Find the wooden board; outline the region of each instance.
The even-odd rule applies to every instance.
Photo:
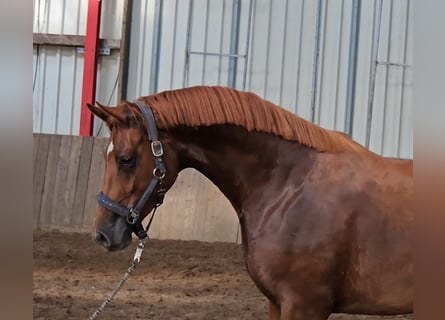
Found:
[[[36,165],[37,158],[38,154],[38,147],[40,135],[38,134],[33,134],[33,167],[37,166]]]
[[[83,47],[85,42],[85,36],[81,35],[52,34],[33,33],[33,44],[40,45],[62,46],[71,47]],[[120,49],[120,40],[116,39],[99,39],[99,46],[108,48],[113,49]]]
[[[105,162],[104,157],[105,148],[108,142],[108,138],[102,138],[96,137],[94,140],[91,161],[85,203],[82,225],[83,230],[87,231],[91,230],[95,215],[97,207],[97,200],[96,202],[97,193],[101,190],[104,171],[104,166]]]
[[[190,169],[182,171],[174,185],[169,191],[166,196],[164,204],[159,209],[150,232],[150,236],[161,239],[170,239],[193,240],[236,242],[237,238],[238,220],[236,213],[229,202],[223,195],[216,186],[196,170]]]
[[[40,211],[39,221],[41,226],[51,225],[51,218],[55,186],[56,177],[58,164],[59,150],[60,146],[61,136],[55,135],[51,135],[49,138],[49,144],[48,157],[45,170],[45,178],[42,196]]]
[[[63,200],[61,204],[60,209],[62,213],[61,225],[65,227],[72,227],[72,216],[76,214],[74,210],[74,203],[77,183],[79,176],[80,159],[81,157],[82,141],[83,141],[82,137],[76,136],[71,136],[71,147],[69,153],[68,162],[69,164],[64,185]]]
[[[40,228],[40,220],[42,199],[44,188],[46,174],[46,170],[50,140],[50,136],[46,135],[34,135],[34,147],[37,151],[36,157],[34,164],[33,171],[33,220],[35,228]]]
[[[81,140],[82,141],[80,154],[78,171],[77,175],[75,191],[73,202],[71,218],[71,226],[77,228],[81,231],[82,225],[83,217],[88,184],[89,174],[91,162],[91,158],[93,149],[94,137],[82,137]]]
[[[68,212],[63,212],[62,208],[64,200],[64,196],[66,188],[65,183],[67,178],[67,174],[70,163],[69,162],[69,157],[71,146],[72,137],[64,135],[60,137],[60,143],[58,155],[58,159],[56,169],[56,174],[54,187],[54,191],[52,199],[50,225],[63,225],[63,216]]]

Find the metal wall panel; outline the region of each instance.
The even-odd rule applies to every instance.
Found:
[[[313,72],[315,61],[314,49],[315,43],[317,8],[320,4],[315,1],[302,0],[301,7],[297,7],[297,16],[299,16],[301,21],[299,33],[297,35],[299,40],[296,45],[296,47],[290,52],[298,52],[298,61],[297,70],[294,71],[297,78],[297,87],[289,91],[290,93],[294,90],[296,97],[295,103],[293,105],[296,114],[306,119],[311,119],[311,114],[312,86]],[[295,53],[291,53],[293,56]]]
[[[353,138],[365,146],[367,131],[367,125],[368,105],[371,77],[371,70],[374,63],[373,50],[374,52],[374,40],[376,36],[375,24],[378,14],[378,1],[366,1],[362,3],[362,12],[366,12],[369,14],[362,14],[360,22],[360,35],[368,35],[366,36],[361,36],[359,43],[358,60],[364,62],[358,64],[356,81],[357,80],[353,120]]]
[[[77,54],[72,48],[42,47],[38,49],[34,46],[34,62],[35,84],[33,94],[33,132],[42,133],[78,134],[80,118],[80,94],[82,78],[83,57]]]
[[[65,0],[36,0],[34,3],[34,8],[33,33],[40,33],[65,34],[85,35],[86,25],[86,16],[88,0],[73,1]]]
[[[314,107],[314,113],[312,121],[326,128],[344,131],[347,86],[349,61],[348,57],[350,28],[352,1],[341,0],[325,2],[321,39],[320,62],[317,94]]]
[[[188,55],[188,70],[185,76],[185,85],[190,86],[202,84],[215,85],[227,85],[229,65],[229,58],[212,55],[206,55],[206,53],[228,54],[230,50],[230,30],[231,26],[233,1],[220,2],[205,0],[194,0],[190,18],[189,50],[195,53]]]
[[[376,87],[375,97],[384,97],[382,103],[384,110],[382,113],[375,113],[375,120],[371,123],[384,123],[380,128],[376,129],[372,127],[370,148],[384,155],[391,156],[394,154],[404,157],[407,155],[401,155],[398,149],[400,129],[401,125],[402,103],[403,91],[408,88],[405,83],[405,77],[406,69],[411,67],[402,67],[394,65],[383,65],[379,64],[377,70],[377,75],[384,75],[384,79],[378,83],[382,85]],[[389,5],[389,10],[383,10],[389,14],[381,18],[388,22],[388,31],[381,40],[382,47],[380,47],[378,60],[384,62],[403,64],[407,64],[411,65],[412,61],[405,61],[407,34],[407,21],[409,14],[409,1],[402,1],[392,1]]]
[[[33,87],[33,133],[52,133],[77,135],[79,131],[83,65],[83,54],[79,54],[75,48],[35,45],[33,53],[34,82]],[[43,33],[81,35],[85,35],[88,0],[77,1],[41,0],[34,2],[34,33]],[[119,53],[113,50],[111,56],[101,56],[99,62],[97,88],[97,100],[106,103],[116,104],[117,95],[117,84],[119,64]],[[120,39],[121,33],[123,2],[116,0],[102,2],[101,38]],[[102,130],[100,123],[96,119],[95,132],[106,135],[106,130]]]
[[[413,158],[413,135],[412,74],[412,23],[413,1],[409,0],[380,0],[373,2],[363,2],[361,21],[359,60],[366,62],[359,64],[358,69],[356,97],[354,109],[353,138],[377,153],[386,156],[405,158]],[[370,84],[373,80],[373,66],[375,66],[375,89],[373,94]],[[374,65],[375,60],[371,53],[376,49],[378,64]],[[378,47],[373,40],[375,36],[379,36]]]
[[[150,0],[133,2],[127,100],[155,92],[200,84],[215,85],[232,85],[240,89],[254,92],[321,126],[337,130],[346,130],[348,79],[352,67],[350,55],[354,0],[222,0]],[[377,0],[361,2],[356,80],[351,122],[353,138],[379,154],[396,157],[412,157],[412,21],[412,0]],[[73,49],[46,48],[34,49],[34,67],[36,74],[34,97],[34,131],[39,132],[77,133],[80,89],[79,82],[83,57],[76,54]],[[66,1],[44,0],[35,2],[34,32],[83,34],[85,30],[87,0],[78,2]],[[102,57],[98,86],[98,98],[101,102],[114,104],[118,59],[116,55]],[[110,38],[120,38],[121,1],[104,1],[102,28],[102,35]]]
[[[231,85],[239,89],[252,91],[323,127],[343,131],[351,131],[353,138],[381,155],[397,157],[412,157],[412,104],[411,100],[412,72],[409,67],[398,67],[387,63],[412,64],[412,0],[380,0],[370,1],[340,0],[275,0],[228,0],[224,1],[206,0],[177,1],[173,0],[153,0],[142,4],[143,10],[135,6],[133,10],[133,27],[129,80],[129,99],[163,90],[203,84]],[[357,66],[355,71],[351,54],[353,34],[354,6],[358,6],[358,25]],[[232,62],[236,61],[235,82],[230,83]],[[236,35],[237,51],[233,51],[233,40]],[[156,18],[156,7],[160,7],[160,19]],[[380,62],[374,74],[376,57]],[[355,75],[355,81],[351,81],[351,74]],[[352,101],[348,111],[348,99]]]
[[[132,8],[132,17],[130,42],[128,82],[127,95],[127,99],[131,100],[149,93],[152,55],[152,50],[153,40],[155,1],[134,1]]]
[[[88,0],[80,0],[76,1],[70,0],[35,0],[34,6],[33,33],[40,33],[62,34],[79,35],[85,35],[86,31],[86,23],[88,4]],[[121,30],[123,7],[123,1],[117,0],[102,1],[102,13],[100,38],[120,39],[121,35]]]
[[[153,0],[142,4],[134,4],[133,9],[132,32],[130,55],[129,88],[127,98],[131,99],[154,92],[170,89],[201,84],[216,85],[228,85],[229,57],[216,55],[227,55],[230,51],[232,12],[235,1],[221,1],[199,0],[180,1],[176,0]],[[156,6],[161,6],[161,18],[155,20]],[[241,24],[245,24],[247,19],[245,11],[241,11]],[[157,48],[156,38],[154,34],[158,30],[161,39]],[[152,60],[159,55],[159,63],[154,65]],[[241,42],[239,50],[244,50],[247,46]],[[159,75],[155,78],[149,76],[154,74]],[[244,67],[241,63],[238,67]]]

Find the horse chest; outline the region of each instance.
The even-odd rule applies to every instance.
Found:
[[[255,257],[255,255],[251,252],[246,252],[245,260],[248,273],[251,278],[260,291],[268,298],[272,300],[276,300],[276,291],[273,285],[273,280],[270,276],[270,272],[268,272],[266,264],[262,261]]]

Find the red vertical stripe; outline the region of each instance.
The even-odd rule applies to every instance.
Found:
[[[82,99],[80,125],[80,135],[85,136],[93,135],[93,116],[87,108],[87,103],[95,103],[96,84],[97,66],[98,60],[100,20],[101,12],[101,0],[89,0],[88,6],[87,27],[84,48],[85,46],[82,92]]]

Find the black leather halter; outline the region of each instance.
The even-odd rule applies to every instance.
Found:
[[[137,203],[133,208],[129,208],[107,197],[102,191],[98,194],[97,199],[98,203],[111,212],[126,219],[127,223],[133,226],[133,232],[137,235],[139,239],[143,239],[147,237],[147,231],[151,222],[151,220],[145,231],[142,225],[141,212],[148,200],[157,188],[157,202],[154,208],[156,208],[162,204],[166,190],[162,188],[162,181],[166,174],[166,170],[165,165],[162,159],[163,153],[163,148],[162,144],[158,139],[158,134],[153,113],[150,107],[146,105],[143,101],[135,101],[134,103],[140,110],[144,118],[147,129],[148,138],[151,143],[151,149],[155,162],[155,166],[152,179]]]

